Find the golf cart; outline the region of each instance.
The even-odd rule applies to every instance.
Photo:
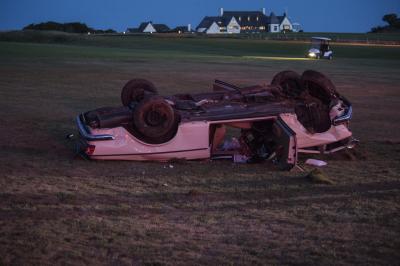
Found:
[[[330,48],[329,42],[332,40],[330,38],[318,37],[312,37],[311,40],[311,47],[307,53],[307,57],[310,58],[318,59],[322,58],[331,60],[333,57],[333,52]]]

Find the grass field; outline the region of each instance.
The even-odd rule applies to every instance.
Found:
[[[400,103],[400,47],[358,46],[334,46],[336,55],[334,61],[267,59],[271,57],[303,58],[305,44],[254,40],[147,38],[80,37],[70,41],[16,42],[0,41],[0,178],[0,265],[106,264],[117,265],[264,264],[363,264],[397,265],[400,260],[400,163],[399,111]],[[119,91],[130,78],[140,77],[152,80],[163,94],[209,90],[213,80],[217,78],[241,85],[269,82],[275,73],[287,69],[301,72],[307,69],[319,70],[331,77],[338,89],[354,103],[354,116],[351,127],[360,144],[355,151],[322,158],[329,164],[322,170],[334,181],[333,185],[313,183],[305,177],[307,173],[296,170],[289,172],[278,171],[270,164],[234,164],[230,162],[187,162],[159,163],[86,161],[74,155],[73,144],[65,140],[65,135],[75,131],[74,116],[80,112],[103,106],[120,105]],[[313,168],[304,166],[308,172]]]

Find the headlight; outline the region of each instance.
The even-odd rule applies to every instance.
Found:
[[[311,52],[307,55],[310,57],[316,57],[316,54],[313,52]]]

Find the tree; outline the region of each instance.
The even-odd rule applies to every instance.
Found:
[[[63,23],[63,24],[51,21],[48,22],[36,24],[30,24],[22,29],[25,30],[32,30],[53,31],[61,31],[71,33],[98,33],[96,32],[103,33],[115,33],[115,31],[111,29],[105,30],[107,31],[100,30],[96,30],[92,28],[87,26],[85,23],[75,22],[67,23]]]
[[[400,30],[400,18],[398,18],[397,14],[393,13],[391,13],[383,16],[382,20],[388,24],[389,25],[383,26],[381,26],[373,27],[370,32],[374,33],[391,32],[399,32]]]
[[[396,14],[392,13],[390,14],[388,14],[384,15],[382,19],[383,21],[388,23],[390,27],[391,26],[395,26],[396,23],[398,19]]]

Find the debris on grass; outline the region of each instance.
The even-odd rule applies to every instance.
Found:
[[[246,163],[248,162],[250,158],[248,156],[240,154],[234,154],[233,159],[234,163]]]
[[[187,196],[194,197],[198,196],[202,194],[199,190],[193,189],[191,189],[187,194]]]
[[[326,184],[333,185],[336,183],[330,179],[322,170],[315,168],[317,169],[314,169],[305,177],[309,180],[314,183],[322,184]]]
[[[306,171],[302,165],[298,164],[296,164],[294,169],[296,169],[300,171],[301,172],[305,172]]]
[[[320,167],[328,165],[327,164],[327,162],[321,160],[313,159],[307,159],[305,163],[309,165]]]
[[[367,153],[363,147],[359,145],[358,144],[357,148],[349,149],[347,149],[331,154],[330,153],[329,160],[337,160],[356,161],[363,161],[368,159]]]

